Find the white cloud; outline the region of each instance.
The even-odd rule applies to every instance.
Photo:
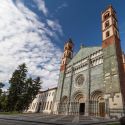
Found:
[[[64,3],[60,5],[60,7],[59,5],[57,9],[61,9],[69,6],[67,5],[69,4]]]
[[[46,22],[42,21],[44,22],[39,21],[39,17],[32,11],[25,6],[24,5],[21,1],[17,0],[15,5],[12,0],[2,0],[0,4],[0,13],[1,17],[0,22],[0,81],[7,82],[9,78],[10,78],[12,73],[18,65],[24,62],[27,64],[29,71],[30,75],[34,76],[38,76],[42,77],[43,83],[44,81],[43,87],[49,87],[54,85],[58,83],[57,82],[59,71],[59,67],[61,54],[61,50],[54,45],[51,41],[50,37],[55,37],[58,33],[62,34],[62,29],[59,23],[54,22],[53,20],[47,19],[46,18]],[[44,9],[45,13],[47,12]]]
[[[63,33],[61,25],[59,24],[57,20],[55,21],[48,19],[47,22],[48,25],[52,30],[57,31],[62,35]]]
[[[60,5],[56,8],[55,12],[59,12],[60,10],[65,8],[69,6],[68,5],[67,3],[64,3]]]
[[[45,1],[43,0],[33,0],[37,5],[39,10],[42,11],[44,15],[47,15],[48,14],[48,10],[45,5]]]

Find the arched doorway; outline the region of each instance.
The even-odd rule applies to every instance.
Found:
[[[104,98],[101,97],[99,100],[99,116],[104,117],[105,117],[105,105]]]
[[[91,101],[90,105],[91,103],[90,108],[90,115],[98,116],[103,117],[105,117],[105,104],[104,95],[102,91],[98,90],[97,90],[93,92],[92,92],[91,97]]]
[[[85,113],[85,99],[82,93],[81,92],[77,92],[74,96],[74,101],[77,108],[77,112],[82,115],[86,114]]]

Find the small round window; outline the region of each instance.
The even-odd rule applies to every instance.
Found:
[[[84,76],[81,74],[77,76],[76,79],[76,86],[78,86],[78,87],[82,85],[83,85],[84,80]]]

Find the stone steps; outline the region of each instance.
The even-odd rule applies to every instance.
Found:
[[[61,118],[63,116],[59,115],[51,115],[53,116],[45,117],[44,120],[52,120],[53,121],[55,119]]]
[[[107,120],[106,118],[98,117],[90,116],[92,117],[80,115],[74,116],[76,115],[60,115],[48,114],[50,115],[46,114],[24,114],[25,115],[10,116],[3,116],[5,118],[9,117],[8,118],[23,120],[26,120],[33,121],[31,120],[43,122],[45,121],[45,122],[49,121],[47,122],[58,123],[66,123],[64,124],[68,123],[66,124],[73,123],[83,123],[94,122],[98,122],[107,121]],[[0,116],[2,117],[2,115]]]
[[[91,117],[85,116],[79,116],[79,123],[84,122],[92,121]]]
[[[68,123],[72,123],[73,120],[75,116],[65,116],[65,117],[59,120],[57,120],[57,122]]]

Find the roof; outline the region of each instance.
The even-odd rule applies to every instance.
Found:
[[[43,93],[48,91],[55,90],[58,88],[56,87],[52,88],[48,88],[47,90],[39,91],[39,93]]]
[[[78,61],[84,58],[97,51],[101,49],[103,47],[99,46],[95,46],[91,47],[82,47],[78,52],[69,63],[68,66],[69,66]]]
[[[115,13],[116,13],[116,12],[112,5],[111,4],[107,6],[106,9],[105,9],[101,12],[102,14],[107,10],[110,8],[112,8]]]

